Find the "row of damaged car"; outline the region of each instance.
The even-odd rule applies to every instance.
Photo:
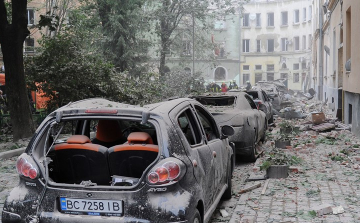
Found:
[[[2,215],[2,223],[23,222],[82,222],[86,223],[113,222],[188,222],[195,223],[208,222],[221,199],[231,199],[231,180],[235,162],[234,148],[227,137],[236,138],[246,134],[255,139],[264,137],[264,131],[260,132],[249,126],[264,125],[265,116],[262,112],[246,119],[240,119],[237,125],[229,126],[236,117],[231,115],[218,119],[220,111],[213,114],[198,101],[187,98],[183,98],[142,106],[136,106],[100,99],[89,99],[71,103],[52,112],[39,126],[25,151],[18,159],[16,165],[20,180],[18,185],[11,191],[4,204]],[[234,104],[248,103],[248,110],[253,109],[248,102],[251,98],[246,93],[241,96],[228,96],[227,100],[232,100]],[[234,134],[234,128],[243,130]],[[240,147],[253,146],[249,143]]]

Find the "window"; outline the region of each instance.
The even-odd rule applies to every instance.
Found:
[[[256,15],[256,27],[261,27],[261,15],[262,14],[258,13]]]
[[[202,143],[201,142],[201,135],[199,130],[196,124],[193,123],[196,123],[192,113],[190,109],[187,109],[187,110],[183,112],[178,116],[177,120],[178,124],[184,135],[190,145],[194,145]]]
[[[274,73],[267,73],[267,81],[274,81]]]
[[[294,50],[296,51],[300,50],[299,37],[294,37]]]
[[[267,67],[267,71],[274,71],[274,64],[268,64]]]
[[[249,43],[250,45],[250,40],[248,39],[243,39],[243,52],[250,52],[250,50],[249,47],[250,49]]]
[[[300,20],[299,17],[299,10],[295,10],[294,13],[294,22],[292,23],[297,24],[298,24]]]
[[[219,81],[220,80],[225,80],[226,78],[226,70],[222,67],[217,67],[215,70],[215,80]]]
[[[268,52],[274,52],[274,39],[268,39]]]
[[[182,50],[181,55],[184,56],[191,56],[191,41],[189,40],[183,40],[182,45]]]
[[[185,66],[184,71],[187,76],[189,76],[193,73],[192,72],[191,68],[187,67],[186,68]]]
[[[287,11],[285,12],[281,12],[281,20],[282,18],[281,22],[282,27],[283,26],[287,26],[288,24],[288,12]]]
[[[252,109],[257,109],[257,107],[253,100],[252,100],[251,96],[250,96],[246,94],[245,97]]]
[[[313,35],[309,34],[309,43],[308,48],[311,49],[312,45],[312,36]]]
[[[294,83],[298,83],[299,81],[299,73],[294,73],[293,76],[293,81]]]
[[[349,116],[348,120],[349,118],[348,124],[352,124],[352,104],[347,104],[349,105],[348,118]]]
[[[256,52],[261,52],[261,40],[255,40],[257,41],[257,45]]]
[[[201,124],[205,132],[206,137],[208,141],[210,141],[219,138],[219,134],[217,131],[216,123],[214,121],[208,113],[206,112],[201,108],[197,106],[195,106],[196,112],[197,113]]]
[[[243,19],[243,26],[245,27],[249,27],[250,26],[249,17],[249,13],[245,13]]]
[[[280,76],[281,74],[281,79],[288,79],[288,74],[286,73],[281,73]]]
[[[287,51],[287,47],[288,39],[286,38],[281,38],[281,50],[283,51]]]
[[[303,22],[304,22],[308,21],[306,19],[307,15],[306,8],[303,8]]]
[[[302,49],[305,50],[306,50],[306,36],[304,35],[302,39],[303,39],[302,42],[303,42]]]
[[[243,84],[244,84],[248,81],[250,81],[250,74],[243,74]]]
[[[269,13],[267,14],[268,18],[268,22],[267,26],[269,27],[273,27],[274,25],[274,13]]]
[[[310,4],[309,9],[309,15],[308,18],[309,16],[309,21],[313,20],[312,19],[312,7]]]
[[[27,52],[34,52],[34,42],[35,42],[33,38],[26,38],[25,41],[25,46],[24,51]]]
[[[262,69],[262,65],[255,65],[255,70],[261,70]]]
[[[262,74],[260,73],[256,73],[255,76],[255,83],[259,83],[257,82],[262,81]]]
[[[249,70],[249,65],[243,65],[243,70]]]
[[[303,70],[307,69],[307,66],[306,61],[304,61],[301,63],[301,67]]]
[[[299,70],[299,63],[295,63],[294,65],[293,63],[293,70]]]
[[[27,17],[28,25],[34,25],[35,23],[35,19],[34,21],[35,16],[34,13],[34,9],[27,9]]]
[[[214,52],[215,56],[221,57],[225,57],[225,42],[219,42],[221,43],[216,43],[214,44],[215,46]]]

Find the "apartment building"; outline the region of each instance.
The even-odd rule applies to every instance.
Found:
[[[314,80],[313,84],[317,86],[319,99],[327,103],[332,112],[334,117],[337,117],[345,123],[350,124],[354,133],[360,136],[360,113],[359,109],[360,103],[360,64],[356,62],[360,60],[360,42],[356,41],[360,39],[360,30],[356,28],[356,22],[360,20],[360,1],[354,0],[321,0],[319,1],[314,1],[315,12],[319,25],[313,27],[316,33],[315,38],[314,55],[316,59],[313,64]]]
[[[312,1],[306,0],[253,0],[244,6],[241,31],[242,35],[241,78],[241,83],[248,81],[255,85],[258,81],[271,81],[277,79],[285,79],[288,88],[295,90],[305,90],[309,88],[310,84],[310,66],[312,58],[311,52],[313,35],[312,34]]]

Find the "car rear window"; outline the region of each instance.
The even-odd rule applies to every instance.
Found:
[[[233,106],[235,102],[235,97],[212,97],[204,98],[206,97],[202,97],[200,98],[196,98],[196,100],[200,102],[200,103],[204,105],[219,106]]]
[[[258,92],[252,91],[254,92],[247,92],[251,97],[252,95],[253,100],[259,99]]]

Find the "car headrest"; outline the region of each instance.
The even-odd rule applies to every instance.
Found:
[[[84,135],[74,135],[70,137],[69,137],[67,141],[68,144],[80,144],[91,143],[91,140],[89,139],[90,138]]]
[[[128,143],[140,143],[153,144],[153,141],[151,137],[148,133],[144,132],[133,132],[131,133],[130,133],[127,139],[128,139]]]
[[[104,142],[113,142],[118,140],[121,139],[122,135],[122,133],[121,129],[117,120],[99,120],[97,127],[96,138],[97,139]]]

